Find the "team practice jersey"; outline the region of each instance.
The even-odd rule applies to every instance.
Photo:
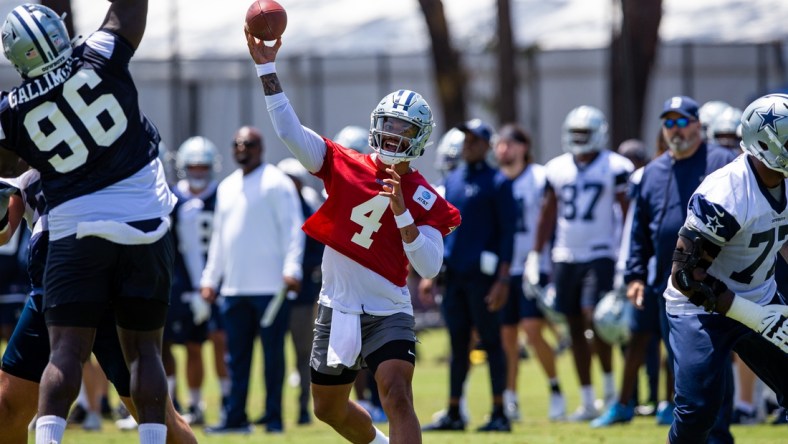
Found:
[[[608,150],[602,150],[589,164],[582,166],[577,164],[572,153],[566,153],[551,160],[546,165],[547,186],[554,190],[557,200],[557,223],[552,256],[553,262],[586,262],[600,258],[616,259],[620,219],[617,219],[615,210],[616,194],[625,192],[627,188],[627,179],[634,169],[633,164],[623,156]]]
[[[536,228],[542,203],[546,180],[544,166],[537,164],[529,164],[518,177],[514,179],[512,189],[517,208],[517,214],[515,232],[515,242],[510,269],[510,275],[522,275],[524,271],[524,265],[527,255],[533,248],[535,237]],[[543,256],[540,268],[542,272],[548,272],[549,261],[547,256]]]
[[[128,70],[128,63],[134,52],[130,45],[118,36],[107,31],[98,31],[74,49],[72,56],[61,66],[38,77],[27,79],[18,87],[0,94],[0,146],[13,151],[39,172],[50,211],[50,226],[54,239],[76,232],[76,223],[88,220],[141,220],[166,216],[175,202],[166,186],[157,157],[160,138],[157,128],[141,113],[138,104],[138,94]],[[64,202],[74,202],[69,208],[58,209]],[[121,194],[126,205],[115,205]],[[73,201],[94,194],[93,199]]]
[[[701,233],[706,239],[723,248],[707,272],[721,281],[738,296],[763,305],[771,300],[776,291],[776,284],[772,277],[775,271],[776,256],[788,238],[788,212],[786,208],[787,197],[785,182],[781,183],[779,199],[775,199],[755,173],[749,153],[737,158],[731,163],[711,174],[704,180],[690,199],[685,226]],[[670,281],[664,294],[668,313],[676,315],[704,313],[703,309],[695,306],[683,295],[675,289]]]
[[[177,294],[190,291],[199,290],[201,277],[206,261],[211,238],[214,212],[216,201],[217,182],[213,181],[200,194],[195,195],[190,192],[186,180],[181,180],[174,188],[174,194],[179,198],[172,215],[173,233],[177,247],[173,279],[173,287]]]
[[[326,153],[321,169],[314,174],[323,180],[328,196],[326,202],[305,223],[304,230],[307,234],[356,262],[362,264],[399,287],[405,287],[408,261],[403,248],[400,232],[396,226],[388,197],[379,195],[383,179],[391,177],[386,173],[378,170],[372,158],[325,139]],[[460,212],[439,196],[418,171],[414,171],[401,176],[401,187],[405,202],[417,226],[426,225],[432,226],[445,236],[460,224]]]

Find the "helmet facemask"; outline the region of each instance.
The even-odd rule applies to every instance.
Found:
[[[176,159],[176,167],[180,178],[187,181],[191,189],[200,191],[206,188],[213,179],[213,173],[219,169],[216,147],[211,141],[204,137],[196,136],[188,139],[182,143],[177,152]]]
[[[369,138],[370,145],[384,164],[391,165],[412,160],[422,155],[434,126],[431,109],[425,100],[417,93],[406,90],[400,90],[385,96],[372,113]]]

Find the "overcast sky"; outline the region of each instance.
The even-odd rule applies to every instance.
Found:
[[[280,0],[288,13],[288,27],[284,35],[288,54],[410,53],[428,51],[429,39],[417,0]],[[243,20],[250,0],[151,0],[148,27],[138,57],[167,58],[172,48],[173,23],[178,23],[178,47],[186,58],[208,56],[244,56],[246,50],[242,33]],[[660,32],[665,42],[687,41],[754,42],[786,40],[788,35],[785,19],[788,15],[788,0],[663,0],[665,11]],[[609,43],[613,0],[512,0],[515,38],[520,47],[536,44],[545,49],[602,47]],[[476,51],[487,46],[493,35],[495,18],[495,0],[443,0],[450,27],[458,49]],[[73,0],[76,31],[86,35],[98,27],[109,4],[98,0]],[[0,0],[0,13],[3,17],[20,1]],[[178,20],[172,18],[176,9]]]

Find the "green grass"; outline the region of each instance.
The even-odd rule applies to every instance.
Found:
[[[534,359],[521,361],[519,378],[520,404],[524,421],[515,424],[512,434],[482,434],[470,431],[463,433],[435,432],[424,435],[424,443],[447,444],[497,444],[516,443],[521,444],[560,443],[573,444],[596,443],[613,444],[664,443],[668,428],[664,426],[656,426],[653,417],[638,417],[630,424],[595,431],[585,423],[551,423],[547,419],[548,390],[543,372]],[[444,330],[433,330],[420,333],[419,357],[414,382],[414,390],[417,414],[422,423],[428,422],[435,411],[445,408],[448,390],[448,368],[446,362],[448,351],[448,337]],[[284,397],[285,433],[281,435],[267,435],[260,427],[251,435],[205,436],[199,428],[195,432],[199,442],[229,444],[252,443],[341,443],[345,442],[326,425],[316,422],[308,426],[297,426],[297,392],[287,384]],[[468,431],[482,424],[491,406],[489,381],[486,365],[475,365],[472,370],[468,387],[468,397],[472,418]],[[85,432],[78,428],[70,428],[65,435],[66,442],[90,444],[138,443],[136,432],[119,432],[111,422],[105,421],[102,432]],[[734,426],[732,430],[738,444],[783,444],[788,442],[788,426],[759,425],[755,426]],[[579,396],[570,353],[564,353],[558,359],[559,373],[570,411],[577,407]],[[258,344],[253,368],[248,409],[250,418],[258,418],[262,411],[263,395],[260,349]],[[212,368],[206,370],[205,398],[208,403],[208,421],[213,424],[217,419],[218,389]],[[187,400],[185,388],[180,387],[180,400]],[[183,363],[183,349],[175,351],[179,361]],[[616,355],[616,371],[620,370],[620,355]],[[210,357],[210,347],[206,346],[206,358]],[[386,432],[388,425],[382,424],[380,428]],[[601,380],[597,372],[595,382]],[[29,442],[35,442],[32,433]]]

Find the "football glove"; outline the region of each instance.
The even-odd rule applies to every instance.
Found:
[[[525,264],[525,275],[524,277],[528,284],[535,286],[539,286],[540,276],[540,253],[536,251],[530,251],[527,256]]]
[[[784,353],[788,353],[788,306],[774,304],[763,306],[740,297],[736,296],[725,316],[738,321],[757,332],[768,341],[780,348]]]
[[[211,311],[211,307],[209,303],[202,298],[200,292],[189,292],[189,303],[193,318],[194,325],[200,325],[207,321],[210,317]]]

